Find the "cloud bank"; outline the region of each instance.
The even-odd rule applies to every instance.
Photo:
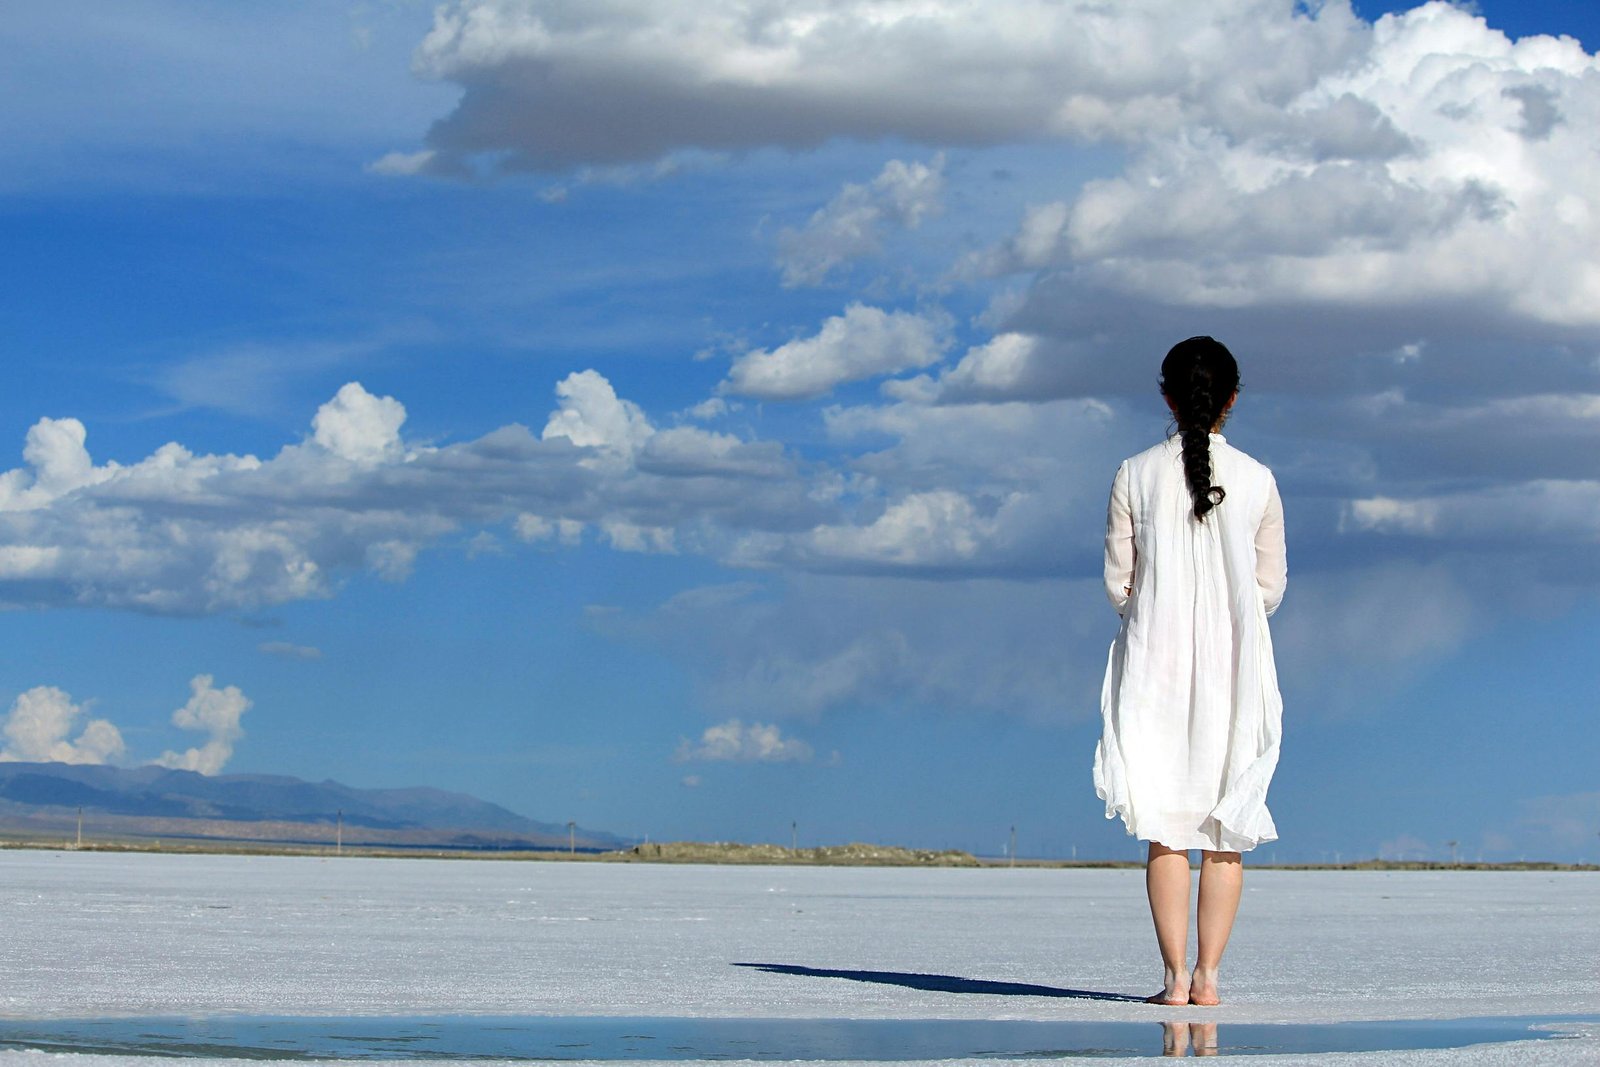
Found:
[[[510,0],[469,0],[442,8],[413,61],[419,76],[458,84],[464,92],[454,111],[428,130],[425,155],[395,153],[388,167],[458,175],[480,167],[502,172],[644,162],[678,149],[811,148],[838,137],[945,145],[987,145],[1045,137],[1079,137],[1172,130],[1196,121],[1265,121],[1330,70],[1358,55],[1370,31],[1341,3],[1321,4],[1315,16],[1281,0],[1244,0],[1203,6],[1160,0],[1133,5],[1019,0],[977,4],[956,0],[883,0],[843,6],[818,0],[763,6],[732,0],[706,0],[689,7],[666,0],[630,0],[602,5]]]

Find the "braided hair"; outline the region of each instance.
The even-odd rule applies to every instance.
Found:
[[[1172,347],[1162,363],[1160,387],[1173,409],[1178,434],[1181,440],[1183,466],[1196,520],[1203,522],[1208,512],[1221,503],[1227,494],[1221,486],[1210,484],[1213,475],[1208,436],[1219,423],[1239,386],[1239,374],[1236,361],[1225,345],[1204,335],[1189,338]]]

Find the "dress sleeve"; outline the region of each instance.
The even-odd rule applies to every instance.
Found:
[[[1262,594],[1267,615],[1272,615],[1281,603],[1287,585],[1287,570],[1284,519],[1281,498],[1274,479],[1271,486],[1265,512],[1255,536],[1256,562],[1256,579]]]
[[[1134,524],[1132,517],[1127,462],[1119,466],[1113,482],[1108,509],[1104,561],[1104,579],[1107,596],[1119,614],[1125,614],[1132,594],[1136,553]]]

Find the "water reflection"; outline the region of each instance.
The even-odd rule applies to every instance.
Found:
[[[1219,1054],[1218,1025],[1214,1022],[1197,1022],[1169,1021],[1164,1023],[1163,1055],[1169,1057],[1182,1057],[1190,1054],[1191,1050],[1194,1056],[1215,1056]]]
[[[1596,1017],[1515,1017],[1282,1024],[1228,1021],[1228,1044],[1221,1043],[1215,1021],[1130,1022],[1075,1020],[595,1017],[515,1016],[327,1017],[221,1016],[20,1020],[0,1017],[0,1049],[109,1055],[278,1060],[393,1061],[490,1060],[533,1062],[576,1059],[606,1061],[712,1060],[846,1062],[1013,1059],[1024,1058],[1295,1055],[1455,1048],[1484,1043],[1557,1038],[1553,1031],[1531,1027],[1561,1021],[1600,1023]]]

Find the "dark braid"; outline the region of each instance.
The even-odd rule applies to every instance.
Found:
[[[1226,493],[1221,486],[1210,484],[1213,474],[1209,446],[1209,434],[1219,422],[1239,386],[1237,362],[1227,348],[1209,336],[1196,336],[1180,342],[1170,350],[1162,363],[1160,389],[1171,403],[1182,447],[1183,465],[1196,519],[1203,522],[1208,512],[1224,500]]]

